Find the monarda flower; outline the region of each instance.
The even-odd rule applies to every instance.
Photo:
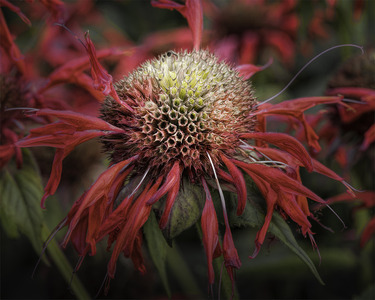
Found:
[[[57,148],[52,174],[46,189],[45,197],[55,192],[61,176],[61,161],[76,145],[99,135],[111,160],[111,165],[83,195],[74,205],[68,215],[58,227],[69,226],[63,245],[71,241],[82,258],[88,254],[95,255],[97,243],[108,236],[108,248],[115,242],[108,268],[109,277],[114,278],[117,259],[121,253],[130,258],[141,272],[145,271],[141,252],[142,229],[153,208],[163,211],[159,219],[160,228],[165,229],[176,201],[189,185],[199,186],[206,199],[201,215],[203,240],[208,262],[209,283],[214,282],[213,259],[222,253],[229,276],[233,279],[233,269],[239,268],[241,264],[232,237],[226,209],[226,203],[221,188],[222,183],[237,195],[237,214],[241,215],[248,204],[245,173],[255,182],[267,203],[267,212],[264,225],[257,234],[255,256],[263,243],[273,212],[277,208],[299,225],[304,235],[312,236],[307,197],[324,205],[325,201],[301,184],[298,171],[299,167],[305,167],[310,171],[316,171],[338,180],[342,179],[310,157],[304,147],[295,139],[285,134],[258,131],[255,114],[257,103],[250,83],[242,78],[237,71],[205,50],[189,52],[168,52],[156,59],[146,62],[128,76],[113,85],[119,99],[108,96],[101,109],[102,120],[67,111],[39,110],[35,115],[57,117],[61,121],[32,130],[29,136],[17,145],[24,147],[45,145]],[[222,243],[219,242],[218,223],[209,185],[218,189],[226,228]],[[267,148],[268,142],[279,148]]]
[[[57,148],[50,178],[46,186],[42,204],[47,196],[55,193],[61,177],[62,161],[77,145],[99,136],[111,161],[110,166],[74,204],[67,216],[57,227],[53,234],[65,226],[68,227],[62,246],[71,242],[81,257],[80,263],[87,254],[94,255],[97,250],[96,245],[108,236],[108,250],[114,244],[107,271],[109,279],[115,277],[116,263],[120,255],[131,258],[136,268],[142,272],[146,272],[141,249],[143,237],[142,228],[154,210],[162,228],[170,239],[174,237],[200,219],[203,243],[207,255],[209,284],[214,283],[213,259],[222,255],[227,272],[234,282],[234,269],[239,269],[241,262],[233,241],[222,185],[227,191],[236,195],[235,205],[237,215],[242,215],[247,205],[252,205],[248,200],[247,181],[251,180],[256,184],[266,203],[266,211],[264,223],[255,240],[256,248],[252,257],[256,256],[264,241],[273,213],[276,209],[299,225],[303,234],[309,236],[313,242],[307,198],[325,205],[324,200],[303,185],[299,173],[300,166],[345,183],[342,178],[310,157],[303,145],[291,136],[281,133],[265,132],[265,116],[269,114],[284,114],[301,118],[305,109],[321,103],[341,101],[342,97],[303,98],[289,101],[284,113],[281,104],[272,111],[272,104],[262,105],[254,98],[252,85],[246,79],[259,68],[248,65],[235,68],[220,60],[208,51],[199,49],[201,33],[202,18],[200,2],[191,0],[184,5],[169,1],[155,1],[154,5],[179,10],[188,20],[193,33],[195,51],[170,51],[142,65],[114,85],[112,78],[99,63],[93,44],[87,34],[85,46],[90,57],[95,88],[107,96],[102,105],[100,118],[90,117],[76,112],[41,109],[34,114],[39,117],[48,116],[59,121],[31,130],[29,136],[16,144],[20,147],[47,146]],[[225,229],[223,237],[219,236],[219,225],[214,202],[221,202]],[[197,217],[187,223],[186,217],[193,213],[189,209],[200,196],[204,198]],[[178,210],[179,223],[170,223],[174,210]],[[191,200],[184,196],[191,189],[199,190]],[[218,191],[220,198],[212,197],[214,189]]]

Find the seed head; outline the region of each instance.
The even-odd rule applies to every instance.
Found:
[[[116,126],[125,129],[126,133],[103,139],[104,145],[111,154],[112,159],[115,163],[138,153],[142,157],[140,168],[151,168],[153,172],[159,172],[167,165],[179,159],[191,175],[199,175],[202,171],[210,173],[212,168],[207,160],[207,151],[216,163],[219,152],[232,153],[239,143],[238,134],[253,130],[254,121],[249,115],[256,103],[250,84],[239,76],[237,72],[224,62],[219,62],[215,56],[207,51],[201,50],[192,52],[185,51],[177,53],[170,51],[153,60],[146,62],[132,73],[115,84],[115,88],[120,99],[134,108],[135,113],[130,115],[126,112],[111,98],[107,97],[101,111],[103,119]]]

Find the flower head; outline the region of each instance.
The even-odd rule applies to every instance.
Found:
[[[340,102],[342,97],[318,97],[297,99],[275,105],[260,105],[255,99],[249,78],[251,73],[262,68],[249,67],[237,69],[220,60],[213,54],[205,50],[199,50],[201,24],[200,1],[187,1],[185,7],[170,0],[155,1],[160,7],[178,9],[187,19],[192,30],[195,51],[170,51],[144,64],[116,83],[112,84],[112,78],[100,64],[92,42],[87,35],[85,44],[92,68],[93,86],[106,96],[101,108],[101,119],[67,111],[41,110],[34,115],[58,118],[56,122],[31,131],[29,136],[16,144],[20,147],[49,146],[57,148],[52,172],[43,199],[55,192],[60,181],[62,161],[77,145],[89,139],[99,136],[111,160],[109,168],[102,173],[93,184],[74,204],[67,216],[57,228],[68,227],[63,243],[64,247],[71,242],[81,257],[96,254],[96,244],[108,236],[108,250],[114,244],[108,267],[109,278],[113,278],[116,270],[116,263],[121,253],[130,258],[140,272],[145,272],[141,249],[143,234],[142,229],[154,209],[162,212],[158,215],[160,228],[164,229],[169,225],[172,209],[179,209],[176,203],[185,199],[182,195],[194,184],[205,197],[205,203],[201,207],[197,220],[201,218],[202,238],[208,262],[208,274],[210,285],[214,280],[212,259],[222,254],[229,277],[234,281],[234,270],[242,266],[232,236],[227,209],[227,200],[221,188],[222,184],[233,194],[237,215],[241,215],[249,204],[247,181],[254,181],[265,200],[266,212],[264,223],[256,237],[255,244],[256,248],[251,258],[255,257],[264,242],[274,211],[278,210],[295,222],[313,242],[308,199],[324,204],[324,200],[303,185],[299,173],[301,167],[317,172],[344,183],[343,179],[311,158],[302,144],[293,137],[281,133],[265,132],[265,115],[279,114],[300,120],[305,127],[309,143],[317,144],[317,137],[308,125],[303,116],[304,111],[318,104]],[[219,237],[219,227],[214,202],[220,202],[223,212],[225,231],[223,237]],[[213,188],[219,192],[220,197],[215,199],[211,195]],[[183,224],[184,229],[193,224]]]
[[[158,174],[177,161],[179,165],[187,170],[192,179],[197,180],[201,174],[206,173],[212,174],[212,168],[208,161],[206,153],[210,154],[214,161],[218,162],[220,153],[231,155],[240,144],[238,134],[254,130],[254,119],[250,114],[256,102],[249,84],[239,77],[236,71],[223,62],[219,62],[215,56],[207,51],[200,51],[175,53],[170,51],[156,59],[145,63],[130,75],[117,83],[115,87],[120,99],[135,108],[134,114],[130,115],[122,110],[112,98],[107,98],[102,108],[102,118],[113,125],[124,129],[124,134],[103,139],[106,149],[111,152],[113,162],[118,162],[131,155],[139,154],[141,161],[137,168],[144,171],[149,167],[152,174]]]
[[[298,171],[301,166],[340,181],[343,179],[310,158],[304,147],[295,139],[285,134],[259,131],[256,114],[269,114],[270,110],[257,110],[257,102],[253,95],[251,84],[239,75],[237,71],[204,49],[191,52],[168,52],[153,60],[146,62],[113,86],[117,97],[107,96],[101,107],[101,120],[76,113],[42,110],[36,113],[40,116],[47,115],[59,118],[59,122],[32,130],[30,136],[17,144],[22,147],[47,145],[58,148],[53,169],[43,200],[56,191],[60,179],[62,159],[77,145],[91,138],[100,136],[105,148],[111,159],[111,167],[102,174],[84,195],[75,204],[62,224],[67,225],[68,229],[63,245],[71,241],[81,256],[96,253],[96,244],[107,236],[109,247],[116,241],[108,267],[109,278],[114,277],[117,260],[121,252],[132,259],[135,265],[141,272],[145,271],[141,250],[142,229],[153,208],[164,209],[158,221],[162,230],[168,225],[172,209],[189,182],[199,187],[206,196],[206,203],[200,212],[204,245],[209,265],[209,282],[213,283],[212,259],[222,254],[230,279],[234,280],[233,270],[239,268],[241,263],[233,241],[224,196],[220,186],[225,183],[237,196],[237,214],[241,216],[247,204],[246,174],[256,183],[267,204],[267,213],[264,224],[256,237],[254,257],[261,248],[275,208],[281,210],[301,227],[303,234],[312,237],[307,198],[324,204],[321,198],[302,185]],[[225,225],[225,232],[221,246],[218,234],[218,223],[208,182],[219,190]],[[310,107],[320,102],[315,98],[297,106]],[[321,101],[340,101],[340,97],[326,98]],[[272,144],[279,148],[268,148],[267,144]]]

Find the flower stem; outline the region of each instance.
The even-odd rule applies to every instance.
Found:
[[[48,245],[47,251],[49,255],[58,268],[61,274],[64,278],[70,285],[70,288],[75,295],[77,299],[83,300],[92,299],[81,282],[75,275],[72,280],[73,270],[70,264],[65,255],[54,238]],[[46,239],[49,234],[49,230],[45,224],[43,224],[42,234]]]
[[[173,247],[167,247],[167,253],[166,260],[167,258],[167,263],[174,277],[179,283],[181,287],[186,294],[190,296],[194,296],[194,298],[202,298],[203,295],[188,265],[183,258],[180,253],[180,251],[176,244],[174,243]]]

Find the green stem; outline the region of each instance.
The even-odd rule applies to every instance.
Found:
[[[65,255],[58,244],[54,238],[49,244],[47,248],[47,251],[49,255],[58,268],[60,272],[64,278],[67,282],[67,283],[71,284],[71,288],[77,298],[81,300],[92,299],[76,275],[72,280],[73,269],[70,264]],[[42,234],[45,238],[49,235],[49,231],[46,225],[43,223]]]
[[[185,261],[181,255],[179,250],[176,244],[174,244],[173,247],[167,247],[167,255],[166,257],[168,265],[172,273],[175,278],[179,283],[181,287],[187,295],[192,296],[195,298],[202,298],[202,293],[194,277]]]

